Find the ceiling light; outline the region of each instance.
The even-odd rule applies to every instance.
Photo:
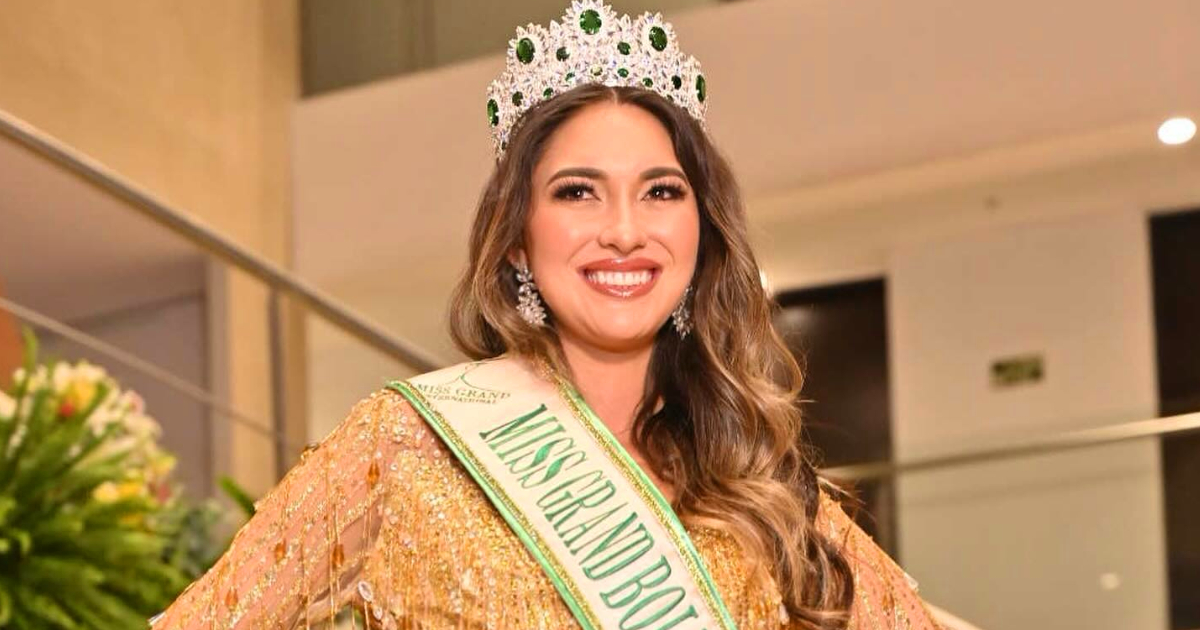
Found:
[[[1197,129],[1196,123],[1190,119],[1185,117],[1176,117],[1167,120],[1161,124],[1158,130],[1158,137],[1162,143],[1169,145],[1179,145],[1187,142],[1193,138]]]

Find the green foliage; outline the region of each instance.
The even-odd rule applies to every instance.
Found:
[[[220,515],[212,504],[195,505],[188,502],[165,480],[174,460],[157,447],[157,424],[142,413],[139,398],[120,389],[101,369],[83,364],[38,366],[36,341],[28,332],[26,359],[10,392],[0,394],[0,627],[20,630],[63,629],[126,629],[146,627],[146,620],[169,604],[186,585],[210,565],[215,554],[207,533]]]
[[[234,502],[239,507],[243,514],[248,519],[253,517],[256,511],[255,502],[246,491],[231,478],[227,476],[222,476],[219,480],[219,484],[222,489]]]

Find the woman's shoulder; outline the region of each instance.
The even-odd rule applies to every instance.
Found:
[[[502,356],[494,359],[466,362],[405,378],[391,381],[364,396],[352,406],[342,422],[321,443],[338,439],[340,435],[352,433],[363,435],[368,433],[387,442],[387,450],[420,450],[426,452],[440,450],[444,447],[420,411],[432,409],[434,401],[482,395],[489,392],[474,383],[475,370],[486,365],[505,368],[511,364],[510,357]]]
[[[437,448],[437,443],[421,415],[395,385],[391,383],[370,392],[354,403],[340,424],[321,442],[338,441],[340,434],[355,434],[376,444],[388,451]]]

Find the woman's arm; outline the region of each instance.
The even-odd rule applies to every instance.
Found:
[[[817,517],[821,530],[840,546],[853,570],[855,582],[855,601],[851,610],[850,629],[939,630],[939,625],[921,599],[906,573],[874,543],[872,539],[854,523],[834,500],[822,493],[820,510]]]
[[[379,529],[379,510],[385,485],[381,479],[399,444],[388,435],[400,404],[393,393],[380,391],[357,403],[343,422],[318,446],[306,450],[300,461],[268,495],[257,503],[257,513],[236,535],[230,547],[213,568],[193,584],[152,624],[154,630],[233,628],[291,628],[306,618],[309,623],[333,616],[352,597],[354,580]]]

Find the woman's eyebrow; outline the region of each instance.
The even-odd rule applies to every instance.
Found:
[[[607,174],[602,170],[589,167],[568,167],[559,170],[550,177],[547,184],[566,177],[578,177],[587,179],[602,180],[607,179]],[[667,166],[660,166],[650,168],[642,172],[640,176],[641,182],[668,176],[674,176],[687,181],[686,175],[678,168]]]
[[[662,177],[671,176],[675,176],[687,182],[687,177],[680,169],[673,167],[660,166],[651,168],[644,171],[641,175],[641,180],[645,181]]]
[[[606,178],[604,171],[598,169],[587,167],[568,167],[560,170],[550,177],[547,183],[552,183],[557,180],[567,177],[581,177],[581,178],[602,180]]]

